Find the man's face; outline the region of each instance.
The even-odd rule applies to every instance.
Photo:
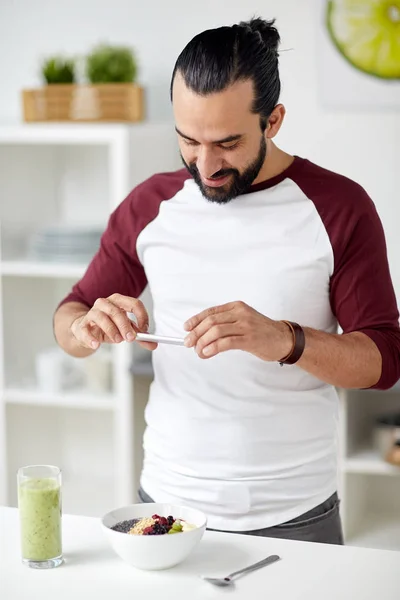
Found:
[[[173,106],[181,156],[184,163],[205,197],[211,201],[223,204],[243,193],[256,181],[266,157],[266,139],[260,125],[260,115],[251,112],[253,100],[253,86],[251,81],[237,82],[224,91],[203,96],[199,95],[187,88],[181,75],[177,72],[173,86]]]

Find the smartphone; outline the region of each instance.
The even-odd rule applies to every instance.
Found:
[[[180,338],[165,336],[161,336],[154,334],[142,333],[138,332],[136,336],[136,340],[139,341],[149,342],[162,343],[181,346],[184,346],[184,339]]]

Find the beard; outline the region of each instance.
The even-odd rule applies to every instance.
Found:
[[[258,154],[254,160],[250,163],[241,174],[238,169],[231,168],[229,169],[222,169],[215,173],[210,179],[216,179],[223,176],[232,175],[232,180],[223,186],[215,188],[209,187],[203,183],[199,172],[195,163],[187,164],[181,153],[181,158],[183,163],[200,189],[201,193],[208,200],[220,204],[225,204],[240,195],[248,191],[254,181],[257,177],[265,161],[267,153],[267,147],[265,137],[262,135]]]

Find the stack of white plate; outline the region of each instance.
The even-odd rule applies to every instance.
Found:
[[[43,228],[32,235],[29,245],[29,254],[32,259],[50,262],[73,263],[88,263],[99,248],[100,240],[104,228],[98,226],[82,225],[72,225],[58,224]]]

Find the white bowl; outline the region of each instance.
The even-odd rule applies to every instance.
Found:
[[[207,523],[207,519],[205,514],[197,510],[177,505],[158,503],[143,503],[130,505],[116,509],[106,514],[102,519],[102,527],[112,547],[119,557],[131,565],[141,570],[158,570],[170,568],[184,561],[198,544],[203,536]],[[175,518],[180,518],[197,527],[195,529],[171,535],[156,535],[152,536],[132,535],[112,530],[111,527],[122,521],[152,516],[154,514],[167,517],[171,515]]]

